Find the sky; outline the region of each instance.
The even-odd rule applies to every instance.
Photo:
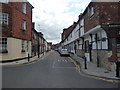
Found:
[[[61,34],[64,28],[66,28],[72,25],[74,21],[77,21],[78,19],[79,14],[83,12],[88,5],[91,0],[28,0],[28,2],[30,2],[33,6],[34,7],[33,12],[33,22],[35,22],[35,29],[38,31],[42,32],[44,34],[44,38],[49,42],[52,42],[54,44],[59,43],[61,40]]]

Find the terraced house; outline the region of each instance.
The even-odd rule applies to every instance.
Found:
[[[115,66],[116,66],[115,62],[118,60],[120,60],[120,12],[120,2],[90,2],[89,4],[83,13],[79,15],[79,18],[76,24],[73,29],[66,37],[66,38],[61,41],[62,48],[66,48],[71,52],[81,57],[86,57],[87,61],[89,61],[95,63],[97,67],[103,67],[108,69],[109,70],[115,70]]]
[[[27,2],[8,2],[8,0],[2,0],[0,3],[2,6],[0,13],[0,24],[2,28],[1,31],[2,29],[2,34],[0,36],[0,56],[2,56],[2,61],[8,61],[20,59],[25,58],[28,56],[28,53],[31,57],[31,42],[32,36],[31,38],[32,30],[32,11],[33,7],[30,3],[26,1]],[[4,1],[6,2],[1,2]]]

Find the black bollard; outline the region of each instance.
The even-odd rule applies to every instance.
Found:
[[[119,62],[117,60],[116,65],[116,77],[119,77]]]
[[[97,67],[100,67],[99,58],[98,54],[97,57]]]
[[[84,64],[86,70],[87,68],[87,60],[85,56],[84,58]]]
[[[29,52],[28,54],[28,63],[30,61]]]

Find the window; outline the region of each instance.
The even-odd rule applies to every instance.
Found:
[[[22,52],[25,52],[25,40],[22,40]]]
[[[26,2],[23,2],[22,7],[22,11],[25,15],[26,13]]]
[[[94,13],[94,9],[92,5],[91,10],[90,16],[92,16]]]
[[[8,0],[0,0],[0,3],[4,3],[8,4]]]
[[[26,21],[24,19],[22,22],[22,30],[24,34],[26,31]]]
[[[94,7],[92,6],[88,8],[88,16],[90,16],[91,17],[94,13]]]
[[[7,54],[7,38],[0,38],[0,52],[4,52],[5,53],[6,52]]]
[[[8,15],[9,14],[5,13],[0,12],[0,24],[7,24],[8,26]]]
[[[81,26],[84,27],[84,19],[82,19],[81,22]]]

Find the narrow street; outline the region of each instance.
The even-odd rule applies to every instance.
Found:
[[[39,62],[27,65],[24,65],[12,67],[9,68],[5,67],[3,69],[3,81],[2,79],[3,84],[3,88],[118,88],[118,84],[116,83],[111,83],[100,80],[98,80],[81,76],[80,75],[76,70],[76,68],[75,66],[68,57],[61,57],[58,52],[54,51],[51,51],[44,59],[44,60],[39,61]]]

